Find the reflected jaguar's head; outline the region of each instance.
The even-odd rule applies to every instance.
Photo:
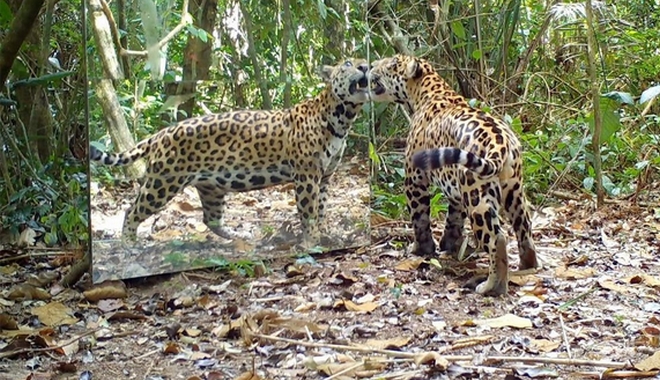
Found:
[[[319,72],[324,81],[329,85],[333,93],[339,100],[343,102],[347,101],[355,103],[366,103],[369,99],[369,89],[366,75],[369,68],[367,61],[362,59],[349,59],[338,65],[326,65],[320,68]]]

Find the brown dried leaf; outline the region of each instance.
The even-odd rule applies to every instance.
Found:
[[[559,278],[571,280],[579,279],[583,279],[593,277],[595,274],[595,269],[591,267],[579,268],[568,268],[564,266],[556,268],[555,275]]]
[[[628,292],[632,289],[623,285],[620,285],[615,282],[617,281],[606,277],[600,277],[597,282],[600,286],[605,289],[615,291],[623,294]]]
[[[11,300],[47,300],[51,299],[51,295],[46,291],[33,285],[29,284],[21,284],[15,286],[11,289],[9,293],[6,297]]]
[[[44,325],[49,326],[69,325],[77,323],[78,319],[72,316],[73,312],[70,308],[59,302],[52,302],[43,306],[33,308],[31,311],[32,315],[36,315]]]
[[[0,330],[18,330],[18,325],[15,319],[11,316],[5,313],[0,313]]]
[[[97,306],[99,310],[104,312],[108,312],[120,309],[120,308],[124,307],[124,303],[123,300],[119,299],[104,299],[99,301],[97,305]]]
[[[251,371],[249,371],[241,374],[237,377],[236,376],[235,380],[262,380],[262,377]]]
[[[552,341],[547,339],[531,339],[531,346],[541,352],[547,353],[552,351],[559,347],[561,344],[561,342]]]
[[[167,343],[164,348],[163,351],[165,354],[178,354],[180,351],[178,344],[170,341],[170,342]]]
[[[146,316],[136,313],[129,311],[118,311],[107,317],[108,321],[113,320],[125,319],[134,320],[142,320],[146,319]]]
[[[441,370],[445,370],[449,365],[449,361],[437,352],[422,352],[414,357],[414,361],[418,366],[422,364],[429,364]]]
[[[477,320],[473,320],[474,325],[486,325],[493,328],[507,327],[520,328],[532,328],[532,323],[530,319],[521,317],[511,314],[506,314],[499,317],[487,319]]]
[[[103,299],[128,298],[128,295],[125,284],[121,281],[108,281],[96,285],[87,291],[83,292],[83,296],[90,302],[97,302]]]
[[[304,333],[308,331],[312,333],[320,332],[325,330],[325,327],[322,327],[317,324],[313,322],[300,319],[294,318],[279,317],[272,320],[268,320],[267,322],[264,322],[264,326],[268,325],[275,326],[281,328],[285,328],[292,331],[300,332]]]
[[[366,341],[364,345],[370,347],[378,349],[395,349],[400,348],[406,345],[410,341],[410,337],[396,337],[389,339],[382,340],[376,339],[370,339]]]
[[[370,312],[374,310],[378,307],[378,304],[374,302],[368,302],[361,304],[357,304],[349,300],[339,300],[335,302],[333,307],[336,309],[343,306],[347,311]]]
[[[426,261],[422,258],[410,258],[402,261],[398,263],[395,267],[396,270],[405,271],[415,271],[418,269],[419,265]]]
[[[660,351],[657,351],[651,356],[645,359],[634,365],[635,368],[640,371],[648,371],[656,369],[660,369]]]

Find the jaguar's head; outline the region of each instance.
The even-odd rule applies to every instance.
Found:
[[[366,103],[369,99],[369,89],[366,75],[369,68],[367,61],[362,59],[349,59],[341,64],[335,66],[329,65],[325,65],[319,70],[322,78],[331,89],[334,95],[342,102],[352,102],[357,104]]]
[[[435,71],[430,63],[422,59],[410,56],[402,55],[396,55],[396,56],[384,58],[373,62],[369,71],[368,76],[371,83],[371,100],[378,102],[393,102],[404,103],[410,100],[412,90],[417,86],[421,79],[426,75]]]

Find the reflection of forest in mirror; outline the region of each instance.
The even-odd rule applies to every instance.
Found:
[[[331,250],[366,245],[369,241],[369,161],[367,153],[369,126],[368,113],[357,109],[352,131],[345,134],[346,148],[333,176],[326,176],[332,170],[321,169],[328,179],[324,218],[320,224],[310,215],[311,224],[319,225],[320,239],[305,240],[291,170],[277,167],[288,160],[268,152],[279,140],[262,139],[260,144],[250,146],[253,157],[278,162],[264,163],[256,173],[214,173],[222,163],[216,160],[237,144],[251,140],[261,131],[233,129],[216,141],[217,131],[196,127],[197,141],[186,135],[190,150],[182,157],[171,158],[180,165],[167,168],[177,173],[169,179],[186,187],[171,198],[157,196],[173,188],[158,182],[158,178],[144,179],[152,155],[122,168],[91,163],[91,216],[95,281],[110,278],[128,278],[218,264],[240,258],[266,259],[275,255]],[[110,46],[89,46],[90,77],[131,78],[117,81],[93,79],[90,107],[90,145],[105,153],[121,153],[172,125],[190,118],[238,110],[279,110],[286,109],[325,92],[319,69],[323,64],[340,65],[354,48],[347,43],[320,46],[315,42],[325,31],[293,29],[295,12],[280,17],[276,9],[247,15],[242,3],[228,3],[213,9],[200,9],[203,18],[193,17],[193,24],[181,28],[175,2],[147,1],[143,4],[127,1],[122,13],[115,8],[111,9],[118,24],[117,37],[107,40]],[[163,207],[138,224],[136,241],[121,239],[126,211],[135,203],[142,183],[154,191],[141,197],[148,209],[160,202]],[[215,216],[224,192],[225,203],[221,220],[204,223],[204,209]],[[262,183],[259,190],[236,192],[235,182]],[[228,175],[230,191],[223,191],[216,174]],[[108,49],[117,51],[114,63],[107,62],[113,56],[94,52]],[[341,144],[331,138],[333,146],[329,149],[337,158]],[[250,157],[242,155],[236,158],[244,168],[250,165]],[[188,170],[199,170],[197,179],[184,178]],[[318,202],[320,189],[313,189],[308,198]],[[271,127],[271,121],[258,120],[256,128]],[[156,23],[135,21],[150,18],[157,13]],[[193,153],[202,161],[184,161]],[[334,117],[332,108],[320,121]],[[169,149],[163,157],[177,150],[168,144]],[[113,49],[116,43],[122,44],[123,49]],[[205,156],[204,149],[210,147],[212,152]],[[165,169],[158,164],[152,172]],[[237,168],[233,160],[226,167]],[[271,178],[278,183],[269,187]]]

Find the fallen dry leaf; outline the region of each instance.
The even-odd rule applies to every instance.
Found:
[[[600,277],[597,282],[600,286],[605,289],[615,291],[619,293],[625,294],[631,290],[630,287],[624,286],[625,285],[620,285],[616,283],[616,280],[606,277]]]
[[[655,369],[660,369],[660,351],[656,351],[652,356],[648,357],[637,363],[633,366],[638,370],[643,371],[649,371]]]
[[[18,324],[14,318],[8,314],[4,313],[0,313],[0,330],[18,330]]]
[[[553,351],[558,348],[561,344],[561,342],[552,341],[547,339],[531,339],[531,346],[541,352],[545,353]]]
[[[591,267],[579,268],[568,268],[564,266],[560,266],[555,271],[555,275],[559,278],[571,280],[579,279],[583,279],[593,277],[595,274],[595,269]]]
[[[429,352],[424,352],[419,354],[414,357],[415,364],[419,366],[419,365],[424,364],[430,364],[437,368],[441,370],[445,370],[449,365],[449,361],[437,352],[431,351]]]
[[[485,319],[479,320],[471,320],[476,325],[485,325],[494,328],[506,327],[521,328],[532,328],[532,322],[530,319],[521,317],[511,314],[506,314],[496,318]]]
[[[333,308],[337,309],[343,306],[347,311],[370,312],[374,310],[378,307],[378,304],[374,302],[368,302],[361,304],[357,304],[349,300],[337,300],[334,305]]]
[[[47,300],[51,299],[51,295],[46,291],[33,285],[29,284],[21,284],[13,287],[9,292],[6,298],[12,300]]]
[[[31,313],[39,318],[39,319],[44,325],[49,326],[69,325],[77,323],[78,319],[72,316],[74,311],[60,302],[52,302],[43,306],[32,308]]]
[[[397,337],[389,339],[382,340],[376,339],[370,339],[365,342],[364,345],[370,347],[383,350],[386,349],[393,349],[400,348],[408,344],[411,338],[409,337]]]
[[[422,258],[410,258],[402,261],[398,264],[395,267],[396,270],[405,271],[414,271],[418,269],[419,265],[426,261]]]
[[[262,380],[262,377],[251,371],[247,372],[245,372],[236,377],[234,380]]]
[[[83,296],[90,302],[97,302],[103,299],[128,298],[128,295],[125,284],[121,281],[106,281],[93,286],[92,288],[83,292]]]

